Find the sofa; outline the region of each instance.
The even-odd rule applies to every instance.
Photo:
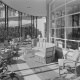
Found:
[[[47,64],[53,62],[55,58],[55,51],[54,47],[55,49],[55,44],[54,43],[44,42],[38,42],[36,47],[32,48],[38,51],[35,53],[35,60],[40,62],[43,63]]]

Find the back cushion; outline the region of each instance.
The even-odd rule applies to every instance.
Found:
[[[80,51],[79,50],[75,50],[74,52],[73,50],[73,55],[71,59],[72,60],[76,61],[77,59],[80,55]]]

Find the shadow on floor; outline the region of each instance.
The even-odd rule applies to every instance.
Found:
[[[30,68],[31,69],[32,69],[35,74],[42,80],[46,80],[54,78],[53,79],[56,77],[58,77],[58,73],[57,73],[53,70],[46,66],[45,64],[35,61],[35,57],[32,55],[35,53],[31,53],[31,50],[30,53],[29,53],[25,55],[25,59],[27,64]],[[55,61],[57,61],[56,58]],[[33,56],[33,57],[32,58],[32,56]]]
[[[52,79],[55,80],[69,80],[71,79],[61,78],[60,77],[58,78]]]
[[[17,74],[15,75],[17,76],[19,80],[23,80],[25,79],[21,76]]]
[[[27,62],[21,59],[16,59],[15,61],[14,59],[12,64],[19,64]]]

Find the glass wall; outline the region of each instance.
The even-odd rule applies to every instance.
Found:
[[[51,42],[53,39],[55,43],[58,47],[59,42],[63,43],[62,44],[63,49],[64,48],[68,48],[68,47],[72,49],[78,49],[80,47],[79,45],[80,41],[79,43],[80,39],[80,0],[53,0],[53,2],[48,6],[50,6],[49,10],[50,8],[49,12],[50,10],[49,18],[50,16],[49,24],[50,22],[51,37],[50,35]]]

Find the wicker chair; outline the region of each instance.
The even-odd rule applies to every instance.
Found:
[[[66,70],[63,74],[66,72],[66,74],[73,73],[74,73],[77,78],[78,75],[76,69],[78,65],[80,56],[80,51],[79,50],[75,50],[74,52],[73,50],[73,53],[72,57],[67,57],[69,53],[69,52],[65,55],[65,59],[58,59],[59,67],[59,72],[60,78],[62,74],[61,75],[61,71],[65,70],[64,69]]]

